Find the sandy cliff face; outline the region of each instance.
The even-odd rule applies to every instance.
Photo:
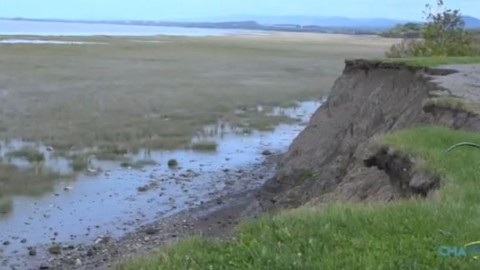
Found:
[[[352,60],[346,62],[345,70],[336,82],[326,103],[315,113],[306,129],[296,138],[280,165],[277,176],[267,182],[259,194],[261,205],[266,208],[287,207],[295,207],[309,202],[316,203],[331,199],[352,200],[389,200],[405,194],[397,187],[416,188],[418,193],[426,193],[423,189],[438,186],[438,179],[416,174],[410,170],[411,162],[400,157],[392,157],[386,153],[371,153],[369,146],[377,134],[381,134],[421,124],[440,123],[459,128],[466,126],[473,130],[477,130],[478,117],[474,114],[426,105],[430,98],[440,95],[451,96],[451,91],[432,81],[437,76],[444,76],[454,73],[454,70],[436,69],[422,69],[399,64],[388,64],[372,61]],[[460,120],[459,113],[465,118]]]

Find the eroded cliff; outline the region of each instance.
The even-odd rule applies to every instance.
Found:
[[[411,160],[391,154],[388,149],[372,150],[371,146],[377,135],[419,125],[438,124],[471,130],[480,130],[479,115],[473,110],[460,106],[446,106],[445,102],[431,102],[438,98],[457,98],[461,95],[442,85],[438,78],[459,73],[454,69],[433,69],[414,67],[402,64],[360,60],[347,60],[344,72],[335,84],[328,99],[314,115],[305,130],[297,137],[280,163],[277,176],[267,182],[258,194],[262,206],[268,209],[280,207],[295,207],[307,203],[321,203],[328,200],[389,200],[410,194],[427,195],[430,190],[439,186],[439,178],[413,171]]]

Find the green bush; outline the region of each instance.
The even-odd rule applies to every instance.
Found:
[[[399,44],[393,45],[386,53],[386,57],[392,58],[409,57],[442,56],[471,56],[478,53],[478,49],[474,47],[474,39],[472,33],[465,29],[465,23],[462,17],[460,10],[445,9],[443,0],[437,0],[437,9],[440,11],[432,11],[432,6],[428,5],[425,12],[427,21],[421,31],[422,35],[422,39],[405,39]]]

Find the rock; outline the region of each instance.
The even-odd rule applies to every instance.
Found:
[[[27,241],[27,239],[23,239],[19,242],[24,243],[28,242]]]
[[[137,190],[139,192],[147,192],[148,190],[148,186],[140,186],[142,187],[138,187]]]
[[[145,232],[148,236],[149,235],[154,235],[158,233],[158,230],[152,227],[148,228],[145,230]]]
[[[43,264],[38,268],[41,270],[46,270],[50,269],[50,266],[45,264]]]
[[[52,255],[60,255],[62,251],[62,247],[59,245],[53,245],[49,247],[48,250]]]
[[[86,256],[90,257],[94,255],[94,251],[93,248],[92,248],[88,249],[88,250],[86,254]]]
[[[28,247],[28,252],[29,256],[36,256],[37,254],[37,252],[35,248],[31,247],[29,249]]]
[[[10,245],[10,242],[9,241],[5,241],[4,240],[3,245],[6,246]]]
[[[110,239],[110,237],[106,236],[102,236],[100,237],[99,237],[93,242],[97,245],[103,243],[108,243]]]
[[[78,257],[75,262],[75,267],[79,267],[82,266],[82,262]]]
[[[270,150],[266,150],[262,152],[262,155],[267,156],[269,156],[273,154]]]

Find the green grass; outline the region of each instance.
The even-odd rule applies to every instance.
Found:
[[[37,162],[43,162],[45,158],[43,154],[40,151],[33,147],[29,147],[27,146],[20,149],[9,152],[6,155],[7,158],[16,158],[23,159],[27,161],[32,163]]]
[[[425,106],[433,105],[451,109],[458,110],[468,111],[474,113],[480,113],[480,105],[476,102],[469,100],[461,98],[449,97],[437,97],[435,98],[431,98],[426,101]]]
[[[390,62],[405,63],[409,65],[421,67],[435,67],[443,65],[462,64],[480,64],[480,56],[473,56],[469,57],[423,57],[401,58],[393,58],[381,60],[385,62]]]
[[[241,225],[232,241],[222,241],[210,240],[197,237],[182,241],[176,245],[162,249],[151,255],[126,262],[117,268],[122,270],[177,269],[478,269],[479,261],[471,257],[461,258],[437,256],[437,250],[441,245],[458,246],[480,240],[479,224],[480,220],[480,150],[463,148],[450,153],[444,152],[449,146],[462,141],[480,142],[480,135],[437,127],[425,127],[403,131],[380,138],[378,143],[389,146],[399,152],[413,156],[423,164],[416,169],[432,170],[442,176],[442,189],[427,200],[413,199],[388,203],[367,204],[333,203],[321,209],[302,208]]]

